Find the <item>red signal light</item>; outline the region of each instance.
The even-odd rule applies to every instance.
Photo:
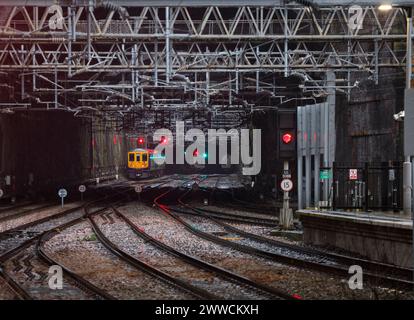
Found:
[[[193,157],[198,157],[199,154],[198,149],[195,149],[193,153]]]
[[[163,144],[167,144],[168,140],[165,136],[162,136],[161,139],[161,143]]]
[[[138,140],[138,144],[144,144],[144,140],[145,141],[143,137],[139,137]]]
[[[284,135],[283,133],[282,140],[285,144],[288,144],[292,142],[293,140],[293,135],[289,133],[285,133]]]

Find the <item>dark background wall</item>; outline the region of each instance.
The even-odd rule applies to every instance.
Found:
[[[394,120],[393,115],[403,109],[404,97],[404,74],[401,70],[389,69],[381,71],[378,85],[371,81],[363,82],[359,88],[352,89],[351,99],[348,101],[344,95],[337,95],[336,114],[336,127],[337,133],[336,156],[336,161],[345,162],[380,162],[402,160],[403,153],[402,134],[402,123]]]
[[[0,188],[8,194],[16,193],[23,194],[41,190],[52,191],[60,187],[67,187],[95,177],[100,177],[116,174],[116,167],[121,175],[125,164],[127,150],[131,148],[131,141],[126,139],[124,134],[120,133],[110,126],[102,127],[97,119],[94,124],[90,119],[75,118],[72,113],[60,111],[18,111],[12,114],[0,114]],[[6,176],[11,176],[12,185],[6,185]],[[101,130],[95,130],[99,126]]]
[[[262,152],[261,157],[261,172],[256,178],[256,191],[269,195],[271,194],[280,200],[284,197],[279,185],[282,179],[283,167],[283,161],[279,160],[277,144],[278,134],[277,110],[269,110],[271,111],[266,111],[255,113],[253,119],[253,126],[257,129],[261,129],[262,136],[261,139],[261,148]],[[296,183],[297,171],[297,164],[296,160],[289,160],[290,171],[295,184]],[[295,199],[297,195],[295,191],[293,191],[290,196]]]

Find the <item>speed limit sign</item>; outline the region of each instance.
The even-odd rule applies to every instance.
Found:
[[[282,190],[286,192],[288,192],[292,190],[293,188],[293,184],[292,180],[288,179],[284,179],[282,180],[280,185]]]

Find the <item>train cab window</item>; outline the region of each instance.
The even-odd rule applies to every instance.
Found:
[[[142,157],[142,161],[144,162],[148,161],[148,154],[143,154]]]
[[[134,161],[134,155],[135,154],[131,153],[129,155],[129,160],[130,162]]]
[[[136,161],[141,161],[141,154],[137,154],[136,157]]]

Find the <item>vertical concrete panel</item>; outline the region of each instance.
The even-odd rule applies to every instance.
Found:
[[[414,89],[405,89],[405,108],[404,131],[404,152],[405,156],[414,156]]]

